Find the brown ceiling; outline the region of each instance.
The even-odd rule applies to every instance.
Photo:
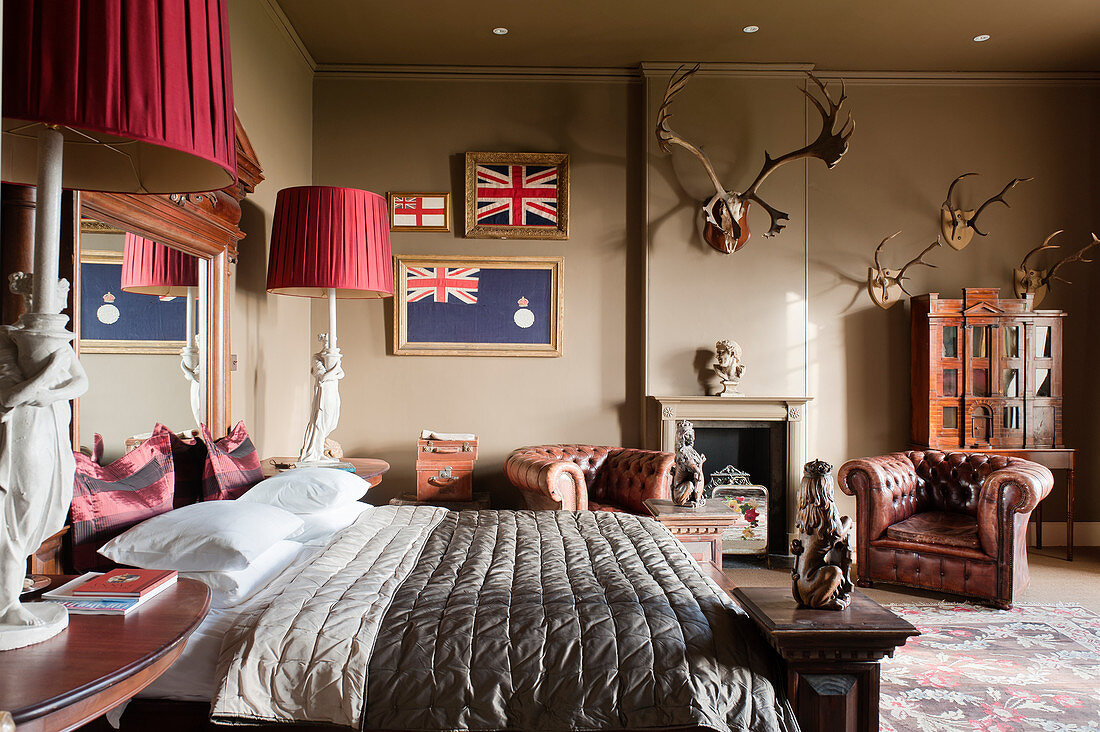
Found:
[[[808,62],[829,70],[908,71],[1100,71],[1100,0],[756,0],[706,0],[691,2],[668,0],[505,0],[411,0],[400,4],[374,0],[277,0],[315,60],[321,64],[387,64],[603,67],[631,67],[641,62],[695,61],[772,63]],[[991,34],[992,40],[976,44],[970,39],[981,32]],[[751,23],[762,29],[751,36],[740,30]],[[507,36],[493,36],[492,27],[509,27]]]

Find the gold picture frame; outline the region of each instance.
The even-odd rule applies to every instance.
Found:
[[[389,215],[390,232],[449,232],[451,228],[451,201],[449,192],[387,192],[387,200]],[[440,210],[443,218],[442,223],[418,224],[408,224],[407,219],[411,217],[417,221],[425,220],[437,222]],[[409,205],[409,211],[397,210],[404,205]],[[442,199],[441,206],[437,205],[434,199]],[[425,202],[431,207],[426,209]],[[396,217],[402,217],[400,223]]]
[[[563,279],[564,261],[563,257],[515,257],[395,255],[394,355],[449,356],[503,356],[558,357],[562,355],[563,307],[564,292]],[[409,302],[425,304],[415,306],[410,318]],[[440,338],[437,333],[446,331],[448,338]]]
[[[86,337],[84,333],[85,318],[96,317],[97,308],[87,307],[82,303],[81,333],[79,335],[79,349],[81,354],[118,354],[179,355],[185,344],[184,340],[136,339],[107,339]],[[122,251],[98,250],[80,250],[80,264],[82,268],[86,265],[108,265],[117,266],[120,276],[123,259]],[[90,283],[94,280],[82,270],[81,281]],[[102,229],[97,229],[94,233],[115,233]],[[105,304],[113,304],[117,294],[110,302]],[[121,294],[121,287],[117,288]]]
[[[467,152],[465,156],[465,236],[471,238],[565,240],[569,238],[570,158],[567,153],[535,153]],[[536,166],[555,169],[553,175],[545,170],[536,172],[542,179],[523,183],[524,187],[548,188],[551,180],[554,184],[554,195],[525,199],[516,195],[508,196],[485,195],[486,190],[509,189],[515,192],[514,176],[518,174],[528,178],[525,166]],[[515,166],[522,170],[500,170]],[[479,187],[479,180],[490,185]],[[525,223],[531,221],[548,223]]]

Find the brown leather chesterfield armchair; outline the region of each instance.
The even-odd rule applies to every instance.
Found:
[[[1010,608],[1015,595],[1030,584],[1026,551],[1026,528],[1031,511],[1052,489],[1053,477],[1048,468],[1023,459],[977,453],[947,453],[936,451],[911,451],[849,461],[842,466],[837,477],[842,491],[857,498],[857,584],[868,588],[874,580],[975,597],[999,608]]]
[[[527,508],[538,510],[593,510],[620,511],[649,516],[643,502],[647,498],[671,498],[671,477],[674,457],[671,453],[616,447],[563,444],[525,447],[513,451],[505,462],[505,471],[510,482],[520,490]]]

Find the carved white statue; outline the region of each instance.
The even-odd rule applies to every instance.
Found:
[[[317,336],[323,347],[313,357],[311,369],[315,384],[314,393],[311,409],[311,420],[306,430],[298,463],[321,464],[330,464],[340,461],[325,455],[325,440],[339,423],[340,401],[338,382],[345,375],[341,365],[341,352],[336,346],[331,344],[328,333],[322,333]]]
[[[64,525],[72,495],[75,467],[70,437],[70,412],[68,401],[85,393],[88,379],[70,344],[73,334],[64,329],[68,318],[58,313],[65,302],[69,284],[63,280],[40,300],[46,312],[27,312],[16,325],[0,327],[0,523],[0,651],[46,640],[68,626],[66,609],[54,603],[19,603],[28,556]]]
[[[200,349],[193,340],[189,341],[180,352],[181,358],[180,366],[185,378],[189,382],[191,410],[197,426],[201,427],[203,423],[204,403]]]
[[[742,362],[742,350],[740,344],[728,339],[722,339],[717,342],[715,347],[716,353],[716,363],[711,367],[719,379],[723,388],[715,394],[723,397],[741,396],[738,386],[746,368]]]

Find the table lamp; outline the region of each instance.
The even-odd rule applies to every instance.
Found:
[[[282,189],[277,196],[268,266],[267,291],[276,294],[328,298],[329,331],[318,336],[322,347],[313,357],[311,371],[315,380],[310,419],[296,466],[317,465],[348,467],[337,459],[325,455],[325,440],[338,424],[340,408],[338,382],[344,375],[341,364],[341,353],[337,346],[336,300],[343,298],[381,298],[393,295],[393,271],[386,200],[378,194],[356,189],[321,186],[305,186]]]
[[[186,297],[185,344],[181,351],[181,369],[190,386],[190,404],[197,428],[203,425],[204,385],[202,361],[200,357],[199,336],[196,331],[196,297],[199,280],[198,261],[196,257],[127,231],[125,237],[120,289],[127,292],[167,298]]]
[[[68,284],[58,279],[61,192],[64,188],[130,193],[183,193],[220,189],[235,182],[235,143],[226,0],[181,0],[177,2],[58,2],[54,0],[22,0],[3,4],[2,180],[38,186],[33,274],[17,273],[12,287],[26,297],[27,311],[16,324],[0,330],[0,431],[0,651],[46,640],[68,626],[64,607],[55,603],[20,604],[27,557],[64,525],[71,500],[75,467],[69,433],[69,400],[85,392],[88,380],[70,344],[74,335],[65,328]]]

